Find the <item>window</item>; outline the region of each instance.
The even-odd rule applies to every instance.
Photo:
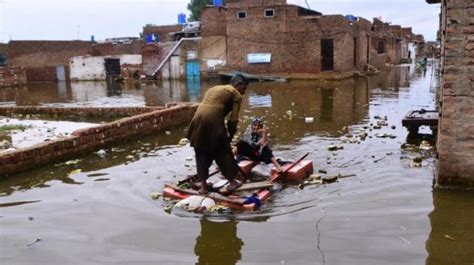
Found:
[[[238,19],[245,19],[247,16],[247,12],[245,11],[239,11],[237,15],[238,17]]]
[[[264,16],[267,17],[274,17],[275,12],[274,9],[266,9],[264,13]]]

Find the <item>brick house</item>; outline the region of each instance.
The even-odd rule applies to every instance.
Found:
[[[26,77],[28,81],[47,81],[66,80],[69,75],[69,58],[81,55],[91,54],[92,49],[91,42],[85,41],[10,41],[8,47],[8,54],[9,58],[8,63],[9,67],[23,67],[26,71]]]
[[[441,3],[441,41],[442,45],[441,52],[441,69],[442,77],[441,84],[440,109],[437,146],[439,160],[438,165],[438,174],[437,183],[442,184],[450,184],[474,187],[474,106],[474,6],[472,0],[426,0],[429,4]]]
[[[114,43],[110,42],[98,43],[87,41],[11,41],[8,45],[8,56],[9,54],[8,66],[13,68],[20,67],[25,69],[27,81],[47,81],[70,80],[72,67],[79,67],[81,72],[86,72],[92,69],[87,63],[91,61],[93,65],[104,64],[104,58],[119,57],[123,55],[133,55],[140,58],[133,59],[133,62],[141,62],[132,64],[122,64],[121,70],[123,75],[128,75],[137,71],[142,72],[141,53],[143,42],[138,40],[127,43]],[[74,65],[72,58],[76,58],[83,57],[81,63]],[[74,75],[75,79],[82,80]],[[102,60],[97,61],[100,56]]]
[[[298,78],[338,78],[351,76],[354,70],[362,70],[369,60],[369,36],[372,23],[360,17],[357,21],[351,21],[340,15],[330,15],[324,16],[319,12],[294,5],[286,4],[286,0],[250,1],[246,0],[238,1],[226,1],[226,7],[207,7],[202,14],[202,41],[203,45],[214,42],[225,43],[219,53],[221,57],[215,59],[225,60],[227,67],[245,72],[260,74],[274,74],[282,76]]]

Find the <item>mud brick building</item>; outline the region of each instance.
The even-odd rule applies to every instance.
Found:
[[[474,186],[474,2],[470,0],[426,0],[429,4],[441,3],[441,17],[442,65],[441,100],[437,147],[439,160],[438,169],[438,184],[458,184],[466,186]]]
[[[123,56],[134,59],[132,60],[128,59],[118,63],[118,73],[124,76],[132,76],[135,72],[142,73],[143,71],[141,56],[142,51],[143,41],[137,40],[126,43],[105,42],[100,43],[85,41],[11,41],[8,45],[8,56],[9,54],[8,66],[14,68],[24,68],[27,81],[61,81],[70,80],[71,76],[75,80],[98,80],[94,77],[90,78],[89,72],[97,72],[97,67],[102,68],[106,68],[104,59],[119,59]],[[79,59],[80,64],[75,64],[72,58]],[[99,80],[105,79],[100,76]]]
[[[69,58],[76,56],[90,54],[92,49],[91,42],[83,41],[10,41],[8,47],[8,53],[9,59],[7,64],[11,67],[24,67],[28,81],[47,81],[66,80],[69,72]]]
[[[381,68],[385,62],[393,64],[399,64],[401,60],[402,40],[402,27],[395,25],[391,25],[376,18],[373,20],[372,37],[372,47],[374,47],[374,56],[379,58],[378,60],[374,61],[374,65]]]
[[[372,23],[360,17],[357,21],[351,21],[340,15],[332,15],[324,16],[319,12],[294,5],[287,4],[285,0],[251,1],[235,1],[226,1],[225,7],[209,7],[202,12],[202,41],[203,47],[212,43],[226,43],[212,60],[224,60],[229,68],[251,73],[262,74],[276,74],[282,76],[298,78],[313,78],[322,77],[335,78],[351,76],[354,70],[362,70],[369,60],[369,37]]]

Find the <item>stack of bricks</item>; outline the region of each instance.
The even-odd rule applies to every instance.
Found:
[[[441,108],[437,146],[439,158],[438,179],[439,184],[447,184],[469,186],[474,186],[474,68],[474,2],[470,0],[449,0],[443,2],[442,11],[442,71],[443,75],[442,79]]]
[[[130,138],[147,135],[168,129],[189,122],[193,116],[197,108],[197,104],[181,104],[163,109],[122,119],[109,123],[90,128],[77,130],[69,137],[58,140],[50,141],[35,145],[31,147],[0,154],[0,177],[4,177],[33,167],[50,163],[80,155],[86,152],[96,150],[104,147]]]

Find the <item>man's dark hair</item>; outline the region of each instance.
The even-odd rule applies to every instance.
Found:
[[[242,74],[236,74],[231,78],[230,83],[233,87],[236,87],[238,85],[243,85],[247,86],[249,82]]]

